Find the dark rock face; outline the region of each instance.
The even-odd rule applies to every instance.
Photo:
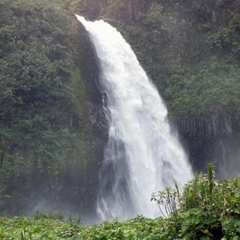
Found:
[[[86,30],[82,26],[81,30],[81,34],[83,47],[83,54],[84,56],[81,61],[81,72],[83,76],[83,80],[85,84],[87,93],[87,97],[86,102],[87,100],[88,118],[88,123],[89,127],[93,129],[96,137],[106,141],[106,138],[108,130],[108,126],[103,107],[103,96],[101,92],[100,85],[99,80],[100,82],[100,68],[97,57],[94,47]]]
[[[205,113],[200,117],[189,117],[187,120],[183,118],[178,118],[177,122],[181,135],[186,136],[192,137],[197,136],[207,137],[211,137],[213,138],[219,136],[223,136],[227,135],[232,134],[239,128],[237,119],[236,119],[228,113],[221,107],[217,107],[217,108],[211,110]]]
[[[216,167],[216,175],[221,178],[235,177],[240,170],[239,162],[240,150],[240,132],[239,119],[237,119],[229,113],[225,111],[223,107],[217,106],[206,112],[201,116],[197,117],[181,118],[176,119],[176,124],[184,145],[188,152],[193,167],[196,172],[202,171],[206,171],[207,164],[212,162]]]
[[[96,104],[100,104],[101,106],[102,100],[102,96],[98,85],[100,68],[99,67],[94,47],[87,32],[84,28],[85,27],[81,26],[80,31],[81,40],[82,48],[82,55],[84,56],[80,56],[80,66],[83,79],[84,80],[87,92],[87,101],[93,102]]]
[[[93,160],[90,168],[88,165],[86,176],[85,183],[81,189],[76,189],[74,196],[79,195],[79,199],[82,200],[77,207],[82,210],[82,214],[87,223],[89,224],[93,221],[95,223],[94,217],[96,217],[96,210],[95,206],[98,195],[99,181],[99,171],[101,167],[104,156],[104,150],[108,140],[108,123],[104,112],[103,101],[103,94],[101,93],[100,84],[99,84],[101,73],[96,53],[93,44],[92,44],[88,34],[82,26],[81,30],[83,54],[81,65],[81,71],[84,83],[86,88],[87,94],[87,98],[86,100],[88,120],[87,127],[91,132],[93,137],[92,142],[94,150],[93,156]]]

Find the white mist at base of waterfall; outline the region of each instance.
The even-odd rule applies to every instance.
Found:
[[[152,218],[158,217],[160,214],[157,204],[150,201],[152,193],[158,191],[163,190],[167,187],[173,186],[175,181],[180,188],[191,179],[194,177],[186,155],[177,137],[172,132],[167,117],[167,110],[164,103],[156,89],[147,76],[137,59],[130,46],[116,29],[102,20],[93,22],[86,21],[83,17],[77,16],[78,20],[82,23],[89,34],[91,40],[95,48],[101,70],[100,88],[104,96],[103,101],[107,118],[109,122],[109,130],[108,143],[104,152],[104,158],[99,176],[99,195],[97,205],[97,212],[102,220],[112,220],[116,218],[123,220],[129,219],[139,214]]]

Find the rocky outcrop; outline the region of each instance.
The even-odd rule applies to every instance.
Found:
[[[81,26],[80,30],[82,49],[82,55],[85,57],[81,57],[80,61],[80,67],[82,76],[86,89],[86,101],[88,120],[87,127],[93,130],[96,138],[104,139],[106,142],[108,129],[107,122],[104,112],[103,106],[102,95],[99,82],[100,80],[100,70],[97,58],[94,47],[91,42],[88,34],[82,25]]]
[[[212,109],[202,114],[202,116],[195,116],[187,118],[177,118],[177,124],[180,134],[184,137],[188,136],[189,137],[204,137],[213,138],[221,136],[231,135],[236,132],[240,130],[239,120],[226,111],[221,105],[216,107],[212,107]]]
[[[180,135],[185,147],[187,150],[192,164],[195,171],[205,171],[207,164],[212,162],[216,167],[216,172],[218,177],[223,178],[233,177],[237,175],[240,170],[239,162],[240,150],[240,128],[239,119],[238,119],[228,112],[221,106],[216,106],[198,117],[178,118],[175,121]]]

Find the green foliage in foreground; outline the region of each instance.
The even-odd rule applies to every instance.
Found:
[[[153,194],[152,199],[156,201],[163,212],[169,216],[165,218],[150,219],[139,216],[131,220],[124,222],[115,221],[112,223],[107,222],[89,227],[84,227],[79,225],[79,221],[75,221],[69,218],[67,222],[62,221],[63,217],[61,214],[43,214],[39,213],[32,219],[21,217],[10,219],[4,217],[0,218],[0,239],[99,239],[156,239],[160,240],[173,239],[190,239],[203,239],[235,240],[240,239],[240,177],[230,180],[222,182],[214,179],[214,174],[212,165],[210,165],[206,175],[201,174],[191,181],[184,187],[183,194],[179,194],[178,188],[174,189],[169,189]]]

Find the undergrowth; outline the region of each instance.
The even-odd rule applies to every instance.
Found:
[[[159,205],[160,211],[166,216],[155,219],[150,219],[140,216],[125,222],[118,222],[116,219],[113,223],[106,222],[88,227],[84,227],[80,225],[80,219],[73,220],[71,217],[67,218],[61,214],[49,213],[51,214],[37,213],[34,218],[17,217],[13,218],[0,217],[0,239],[43,239],[47,240],[60,239],[103,239],[123,239],[166,240],[166,239],[177,240],[183,239],[190,240],[194,240],[198,239],[203,240],[235,240],[240,239],[240,177],[230,180],[219,181],[214,176],[213,165],[209,164],[207,174],[200,174],[188,183],[185,186],[181,194],[177,185],[172,189],[169,188],[153,194],[151,199]]]

